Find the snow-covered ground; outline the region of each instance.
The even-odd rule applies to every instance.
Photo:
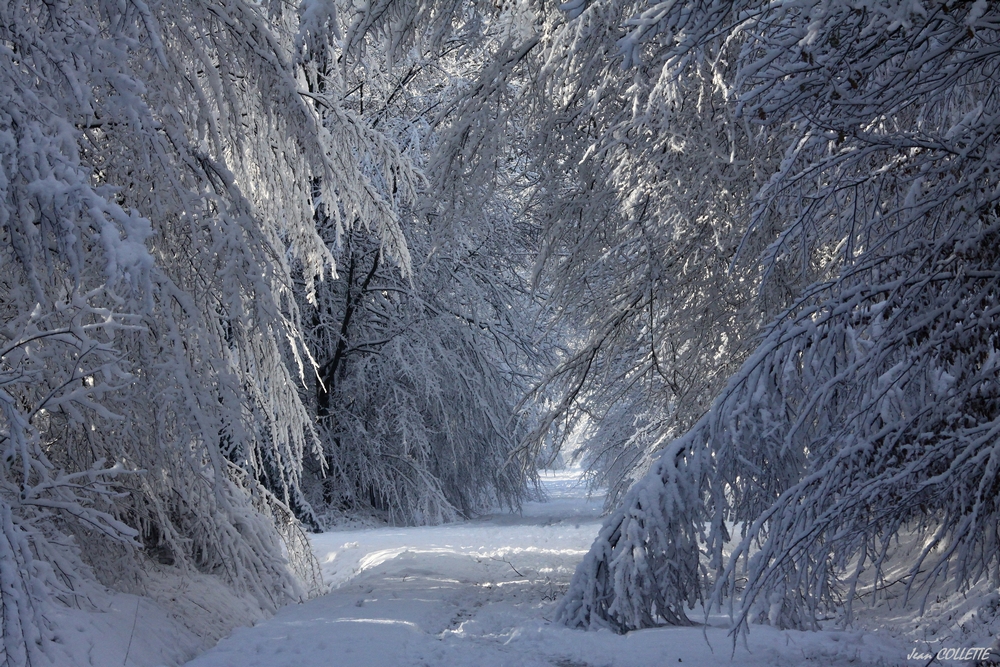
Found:
[[[182,664],[229,634],[235,626],[249,625],[268,616],[248,597],[239,597],[217,577],[193,572],[182,572],[175,568],[150,566],[142,581],[119,583],[133,589],[137,595],[92,586],[79,592],[76,608],[55,605],[50,619],[55,634],[54,641],[45,648],[52,667],[153,667]]]
[[[619,636],[611,633],[572,630],[550,623],[555,605],[600,525],[601,498],[589,498],[575,471],[548,474],[542,479],[550,500],[526,505],[521,516],[498,515],[471,522],[434,527],[370,529],[330,532],[314,537],[314,547],[333,592],[304,604],[288,607],[254,627],[242,628],[190,663],[188,667],[339,667],[462,667],[537,666],[554,667],[640,667],[737,665],[741,666],[820,665],[824,667],[916,665],[906,657],[915,646],[894,633],[851,631],[797,632],[754,626],[747,641],[734,647],[726,631],[727,618],[713,617],[707,627],[650,629]]]

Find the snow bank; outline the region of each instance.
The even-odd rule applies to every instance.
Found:
[[[57,631],[54,643],[49,648],[48,656],[55,667],[118,667],[154,667],[160,665],[180,665],[214,645],[237,626],[250,625],[267,617],[252,597],[240,597],[217,577],[196,573],[181,573],[176,568],[156,567],[147,573],[143,581],[129,585],[141,594],[93,590],[81,601],[79,608],[55,607],[53,625]]]

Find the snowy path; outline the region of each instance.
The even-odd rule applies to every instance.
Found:
[[[304,604],[282,609],[275,617],[252,628],[242,628],[191,663],[188,667],[463,667],[537,666],[552,667],[639,667],[735,665],[753,667],[814,664],[826,667],[906,664],[907,647],[888,637],[856,632],[799,633],[754,626],[747,647],[740,645],[734,654],[721,617],[709,628],[669,628],[646,630],[625,635],[571,630],[548,623],[556,603],[599,527],[600,499],[590,500],[571,474],[554,474],[543,479],[551,501],[526,505],[523,516],[495,516],[479,521],[430,528],[376,529],[325,533],[313,540],[327,580],[336,587],[330,594]]]

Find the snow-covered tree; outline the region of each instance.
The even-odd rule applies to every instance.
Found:
[[[741,280],[741,263],[755,262],[756,313],[772,313],[753,350],[701,418],[682,436],[662,427],[648,438],[662,455],[613,512],[578,572],[558,615],[573,626],[606,625],[621,631],[662,623],[686,623],[684,608],[702,600],[731,606],[739,629],[757,619],[783,626],[814,627],[821,611],[835,609],[848,621],[855,588],[863,574],[878,581],[892,554],[889,543],[903,530],[923,535],[924,548],[909,568],[908,587],[965,586],[983,576],[997,577],[996,496],[1000,397],[996,380],[999,257],[995,251],[1000,212],[996,54],[1000,13],[986,2],[820,2],[792,0],[770,4],[708,1],[684,3],[666,2],[620,7],[618,46],[627,66],[657,71],[649,102],[636,102],[643,114],[659,110],[674,90],[694,85],[702,62],[717,63],[711,83],[719,89],[725,126],[736,125],[782,159],[745,164],[735,204],[744,221],[731,275]],[[734,551],[723,553],[732,525],[740,527]],[[595,3],[583,8],[578,22],[610,5]]]
[[[174,566],[214,573],[267,609],[306,596],[319,585],[318,570],[288,506],[302,503],[299,487],[304,457],[321,454],[312,419],[298,392],[313,372],[300,330],[291,266],[299,267],[306,294],[333,269],[333,257],[314,227],[315,201],[335,203],[345,227],[364,225],[381,238],[386,253],[405,265],[407,251],[391,209],[370,183],[365,154],[392,162],[399,154],[309,86],[308,50],[320,42],[324,3],[304,3],[300,13],[244,2],[9,2],[0,3],[0,303],[0,442],[4,451],[0,474],[0,622],[0,663],[14,665],[38,663],[51,634],[46,611],[54,600],[76,605],[92,579],[120,587],[141,579],[146,548]],[[405,179],[411,171],[402,159],[391,167]]]
[[[438,522],[485,511],[499,505],[517,506],[526,491],[534,462],[519,450],[522,429],[514,417],[516,403],[525,390],[533,352],[531,307],[524,267],[530,262],[531,228],[517,227],[515,209],[524,167],[523,148],[504,140],[515,128],[497,120],[498,100],[511,96],[507,82],[492,94],[483,90],[481,70],[508,44],[509,21],[490,4],[454,3],[413,7],[378,3],[363,7],[348,5],[339,10],[345,19],[344,48],[319,69],[344,80],[341,105],[395,145],[425,175],[416,197],[400,201],[398,178],[371,164],[371,178],[387,201],[398,201],[399,222],[409,244],[410,260],[404,267],[387,256],[379,242],[358,228],[344,235],[328,217],[325,203],[319,212],[321,233],[333,249],[340,267],[339,278],[321,285],[307,337],[319,366],[315,402],[327,470],[316,470],[312,504],[334,514],[374,511],[394,522]]]
[[[535,170],[541,175],[527,211],[544,232],[535,281],[552,292],[551,309],[572,334],[566,357],[538,389],[538,396],[555,396],[554,407],[535,432],[537,443],[558,423],[565,434],[583,414],[594,424],[586,454],[598,480],[610,485],[609,506],[614,506],[631,483],[651,465],[653,454],[665,434],[680,435],[694,424],[749,351],[747,343],[762,323],[763,314],[751,299],[760,270],[750,262],[740,262],[736,253],[747,224],[741,207],[780,159],[779,149],[754,126],[737,120],[728,89],[720,83],[733,75],[736,47],[725,42],[676,64],[683,76],[662,77],[660,54],[623,71],[618,42],[628,34],[627,20],[634,8],[627,3],[599,2],[571,9],[572,20],[548,19],[536,89],[528,112],[536,141]]]

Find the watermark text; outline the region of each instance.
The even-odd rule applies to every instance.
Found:
[[[908,654],[907,659],[912,660],[929,661],[935,659],[939,661],[984,661],[989,659],[991,652],[991,647],[969,647],[967,648],[942,648],[933,653],[921,651],[915,648]]]

